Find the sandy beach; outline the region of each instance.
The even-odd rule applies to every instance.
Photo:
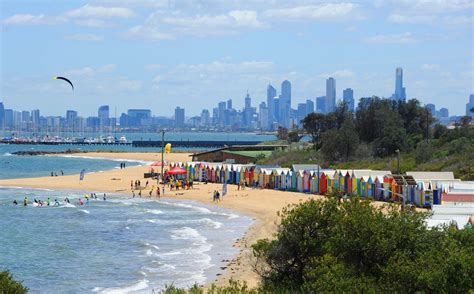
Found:
[[[245,235],[234,245],[240,250],[240,254],[230,261],[225,271],[214,280],[210,280],[209,283],[223,284],[230,278],[248,282],[248,286],[256,286],[259,280],[258,276],[252,271],[252,252],[250,246],[259,239],[272,237],[279,219],[276,213],[289,204],[295,204],[308,199],[318,197],[294,192],[287,192],[246,188],[238,191],[236,185],[229,185],[227,194],[219,204],[212,203],[212,191],[223,188],[221,184],[211,184],[195,183],[193,190],[165,191],[164,197],[179,199],[195,200],[208,205],[217,205],[254,217],[254,222]],[[150,166],[140,166],[86,174],[84,181],[80,182],[78,175],[0,180],[0,186],[13,186],[55,189],[74,189],[88,191],[131,194],[130,182],[136,180],[147,181],[143,177],[143,173],[150,171]],[[156,161],[161,160],[161,153],[83,153],[74,155],[81,156]],[[172,162],[185,161],[190,161],[189,153],[173,153],[165,155],[165,160]],[[148,195],[145,191],[142,195]],[[155,170],[160,170],[158,166]]]

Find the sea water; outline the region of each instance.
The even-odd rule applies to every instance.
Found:
[[[216,206],[206,206],[190,201],[172,199],[160,200],[108,195],[107,200],[102,200],[102,194],[98,194],[99,200],[91,200],[85,205],[78,205],[78,198],[84,199],[83,193],[71,191],[57,191],[0,187],[0,269],[7,269],[33,293],[148,293],[162,289],[167,285],[186,287],[213,281],[226,264],[226,260],[239,252],[233,245],[237,238],[241,237],[252,221],[249,217],[237,214]],[[31,201],[35,198],[45,201],[49,197],[53,202],[56,197],[62,204],[58,207],[52,206],[34,207],[21,205],[25,196]],[[67,196],[72,202],[67,206],[61,201]],[[15,198],[18,202],[17,206],[11,204]]]
[[[128,167],[132,166],[148,164],[148,161],[137,160],[115,159],[106,158],[88,157],[86,153],[77,155],[45,156],[22,156],[12,155],[17,151],[63,151],[71,147],[65,146],[29,145],[4,145],[0,144],[0,179],[20,178],[33,177],[51,176],[51,172],[55,173],[59,176],[62,170],[65,175],[78,174],[84,169],[88,172],[94,172],[108,170],[120,167],[120,162],[125,162]]]

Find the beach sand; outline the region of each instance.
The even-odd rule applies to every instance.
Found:
[[[276,213],[289,204],[296,204],[311,198],[316,198],[321,196],[308,195],[300,193],[246,188],[247,189],[238,191],[236,185],[228,185],[228,193],[219,204],[212,203],[212,192],[216,189],[220,191],[223,184],[213,184],[195,183],[193,190],[165,191],[164,197],[193,200],[209,205],[217,205],[246,214],[254,218],[254,223],[245,234],[234,246],[240,250],[240,254],[229,261],[227,268],[214,280],[209,280],[210,284],[214,282],[219,285],[225,284],[230,277],[242,281],[246,281],[249,286],[256,286],[259,281],[257,274],[253,272],[252,265],[253,260],[251,246],[259,239],[272,237],[276,230],[279,219]],[[142,175],[150,170],[150,166],[138,166],[86,174],[84,180],[80,183],[78,175],[64,176],[0,180],[0,186],[14,186],[55,189],[73,189],[98,192],[105,192],[122,193],[126,195],[131,195],[130,181],[139,180],[144,184],[146,180]],[[78,156],[101,157],[120,159],[131,159],[151,161],[161,161],[161,153],[101,153],[74,154]],[[184,161],[190,161],[189,153],[173,153],[165,155],[165,160],[173,162]],[[155,167],[155,171],[159,171],[161,167]],[[150,186],[156,183],[150,180]],[[148,195],[148,189],[143,195]]]

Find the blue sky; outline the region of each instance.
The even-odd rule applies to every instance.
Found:
[[[332,76],[336,79],[337,97],[342,97],[343,88],[352,87],[356,98],[374,95],[389,97],[394,91],[395,67],[404,68],[404,81],[408,97],[449,108],[451,114],[463,114],[469,94],[474,92],[474,2],[470,0],[383,0],[350,2],[298,0],[287,1],[265,0],[96,0],[83,1],[32,0],[1,0],[1,69],[0,100],[9,108],[30,110],[37,107],[46,115],[64,115],[66,109],[76,109],[84,116],[95,114],[99,105],[108,104],[120,113],[129,108],[150,108],[155,115],[172,115],[176,106],[185,107],[187,116],[199,114],[203,108],[211,109],[220,101],[233,98],[235,107],[241,108],[248,89],[254,106],[265,100],[265,88],[270,82],[278,89],[285,78],[292,82],[293,105],[325,94],[325,78]],[[68,76],[75,84],[76,89],[73,93],[64,82],[50,79],[56,75]]]

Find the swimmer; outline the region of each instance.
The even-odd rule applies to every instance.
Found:
[[[28,199],[29,198],[25,197],[23,203],[24,206],[27,206],[28,204]]]
[[[104,192],[103,196],[103,200],[106,201],[106,194]]]
[[[14,205],[18,205],[18,202],[15,200],[13,200],[13,203]]]
[[[79,198],[78,203],[80,205],[84,205],[84,203],[81,198]]]
[[[60,206],[60,204],[56,198],[55,200],[55,204],[53,205],[57,206]]]

